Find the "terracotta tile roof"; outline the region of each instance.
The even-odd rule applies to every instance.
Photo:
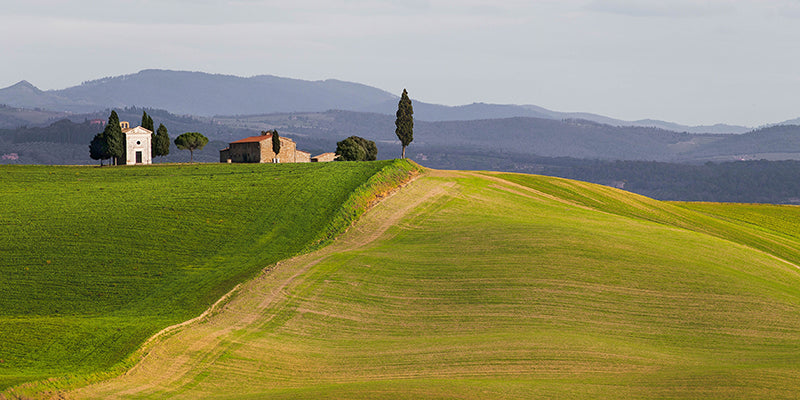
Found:
[[[261,135],[249,137],[239,140],[232,142],[230,142],[231,144],[236,143],[249,143],[260,142],[272,138],[272,137],[271,133],[267,135]]]

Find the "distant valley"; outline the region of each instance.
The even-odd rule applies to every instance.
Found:
[[[800,127],[795,125],[768,127],[745,134],[690,134],[645,127],[616,127],[583,120],[557,120],[518,117],[503,119],[467,121],[415,122],[415,139],[406,155],[424,166],[441,169],[489,170],[530,173],[570,178],[617,187],[663,200],[800,203],[800,161],[790,161],[800,159]],[[219,153],[230,141],[273,129],[295,140],[301,149],[316,154],[335,150],[337,141],[352,135],[361,136],[377,142],[379,159],[399,158],[400,146],[394,133],[393,117],[381,114],[341,111],[217,117],[180,116],[164,111],[147,109],[157,123],[166,124],[172,138],[185,131],[201,131],[212,140],[203,150],[194,152],[195,161],[219,162]],[[48,126],[0,130],[0,164],[93,164],[88,155],[88,142],[101,128],[90,120],[105,118],[102,113],[70,115],[77,123],[65,118]],[[189,162],[189,153],[172,147],[170,154],[155,162]],[[141,116],[142,108],[118,109],[121,119],[136,122]]]
[[[692,200],[786,203],[800,203],[800,187],[795,187],[794,178],[800,171],[800,153],[800,127],[795,120],[756,129],[724,125],[689,127],[661,121],[622,121],[594,114],[557,112],[535,106],[482,104],[451,107],[415,101],[415,135],[407,155],[417,162],[430,168],[509,171],[558,176],[614,186],[663,200]],[[379,159],[397,158],[401,149],[393,131],[397,95],[361,84],[331,80],[313,82],[268,76],[246,78],[193,72],[146,70],[136,74],[95,80],[64,90],[43,91],[24,81],[0,92],[0,164],[93,164],[88,155],[88,143],[102,128],[90,121],[105,120],[113,107],[122,119],[137,124],[144,110],[167,127],[172,138],[186,131],[200,131],[212,140],[202,151],[195,152],[195,161],[218,162],[219,152],[228,142],[273,129],[296,141],[300,149],[316,154],[335,150],[337,142],[353,134],[377,142]],[[169,155],[155,162],[187,162],[190,155],[173,147]]]

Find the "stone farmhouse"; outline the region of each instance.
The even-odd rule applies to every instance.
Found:
[[[310,153],[298,150],[294,141],[285,137],[279,137],[281,145],[279,154],[273,153],[272,140],[272,134],[268,132],[267,133],[242,139],[230,143],[228,148],[220,150],[220,162],[235,163],[294,163],[311,162],[311,158]]]
[[[152,164],[151,141],[153,132],[140,126],[131,129],[127,121],[121,121],[120,126],[126,141],[126,165],[147,164]]]

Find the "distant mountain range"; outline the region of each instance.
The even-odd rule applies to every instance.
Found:
[[[87,113],[114,108],[141,107],[168,110],[173,113],[201,116],[228,115],[248,115],[296,112],[322,112],[330,110],[358,111],[394,115],[397,106],[398,96],[383,90],[361,84],[336,80],[310,81],[263,75],[246,78],[234,76],[195,72],[160,70],[143,70],[138,73],[89,81],[66,89],[42,91],[26,80],[0,90],[0,103],[10,107],[76,113]],[[654,127],[678,132],[699,133],[742,133],[752,130],[748,127],[722,124],[708,126],[688,126],[657,120],[626,121],[595,114],[559,112],[532,105],[508,105],[477,103],[460,106],[449,106],[426,103],[414,100],[415,119],[422,121],[458,121],[526,117],[556,120],[581,119],[616,126]]]
[[[0,91],[0,103],[15,107],[36,108],[58,111],[89,112],[114,108],[137,106],[169,110],[174,113],[207,116],[218,114],[245,114],[271,112],[321,111],[333,108],[356,109],[392,99],[393,95],[378,89],[359,84],[333,80],[315,82],[264,75],[249,78],[193,72],[154,70],[145,70],[135,74],[106,78],[85,82],[80,85],[60,90],[42,91],[25,80]]]

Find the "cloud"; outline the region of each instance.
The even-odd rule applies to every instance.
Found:
[[[800,41],[800,0],[349,0],[181,0],[74,0],[29,0],[8,2],[0,15],[0,53],[15,61],[0,65],[0,87],[25,79],[44,89],[60,88],[104,76],[128,74],[148,67],[244,75],[272,74],[305,79],[338,78],[390,89],[409,87],[416,97],[447,104],[462,104],[475,101],[530,103],[558,109],[593,111],[633,119],[654,117],[694,123],[729,122],[755,124],[792,117],[792,95],[800,90],[794,67],[800,63],[794,44]],[[757,109],[749,99],[759,99]]]
[[[638,17],[667,17],[672,18],[705,17],[729,14],[735,11],[735,5],[733,1],[727,0],[672,0],[668,1],[658,0],[594,0],[585,7],[592,11]]]

